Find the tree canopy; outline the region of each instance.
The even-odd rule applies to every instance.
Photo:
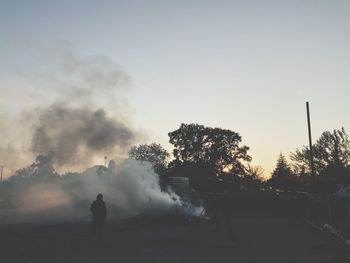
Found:
[[[28,166],[16,171],[10,178],[10,180],[15,180],[27,178],[36,178],[42,180],[49,180],[58,176],[53,166],[53,157],[50,155],[38,155],[35,160],[35,162]]]
[[[140,162],[146,161],[150,162],[154,168],[156,172],[160,172],[164,170],[166,168],[168,157],[169,159],[170,155],[160,144],[156,143],[152,143],[150,144],[141,144],[137,146],[133,146],[129,151],[129,157],[137,160],[142,161]]]
[[[323,175],[326,177],[341,177],[348,173],[350,166],[350,142],[349,137],[344,128],[339,129],[341,130],[333,130],[333,132],[327,131],[323,132],[321,136],[313,146],[313,153],[314,157],[315,171],[317,175]],[[309,163],[310,161],[310,151],[308,147],[304,146],[302,149],[298,149],[293,153],[291,155],[291,160],[294,161],[293,167],[298,174],[305,172],[310,173]]]
[[[281,153],[277,161],[276,167],[272,173],[272,178],[286,178],[290,177],[293,174],[289,164],[288,163],[284,155]]]
[[[269,179],[269,183],[273,186],[279,188],[289,188],[290,186],[291,180],[293,179],[294,175],[284,155],[281,153],[278,158],[276,166],[273,172],[272,171],[271,179]]]
[[[245,169],[244,162],[248,162],[252,160],[248,153],[249,147],[244,145],[240,147],[241,140],[241,136],[237,133],[233,131],[225,129],[207,127],[203,125],[195,124],[181,124],[180,128],[174,131],[169,133],[169,141],[174,147],[173,154],[175,158],[174,162],[178,164],[186,164],[190,163],[195,164],[212,169],[216,174],[229,173],[239,175],[245,175]]]

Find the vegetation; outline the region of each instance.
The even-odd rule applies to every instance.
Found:
[[[174,163],[177,165],[192,163],[198,165],[209,168],[218,175],[225,173],[245,176],[245,167],[244,162],[248,162],[252,160],[248,153],[249,147],[244,145],[240,147],[241,140],[241,136],[237,133],[233,131],[224,129],[207,127],[197,124],[181,124],[180,128],[174,131],[169,133],[169,141],[174,147],[173,155],[175,159]]]
[[[10,177],[10,180],[13,181],[24,179],[39,179],[42,181],[47,181],[58,177],[58,175],[55,170],[53,166],[53,159],[51,155],[38,155],[36,158],[35,162],[28,166],[16,171],[14,175]]]
[[[292,182],[295,178],[295,176],[292,171],[284,155],[281,153],[277,161],[276,167],[272,173],[271,177],[268,181],[268,183],[272,186],[276,188],[287,189],[289,188]]]
[[[250,166],[251,157],[248,153],[249,147],[242,144],[242,138],[239,133],[226,129],[209,127],[193,123],[191,124],[181,124],[178,129],[169,133],[169,141],[173,146],[173,158],[159,143],[143,144],[129,148],[129,157],[144,162],[150,162],[156,172],[160,175],[161,183],[165,183],[168,176],[180,176],[189,177],[194,186],[202,190],[212,190],[216,182],[222,180],[239,182],[249,189],[258,189],[265,185],[278,189],[310,191],[311,186],[327,192],[334,191],[336,184],[350,185],[350,139],[344,128],[337,130],[323,132],[320,137],[313,146],[316,180],[314,185],[309,167],[310,153],[308,147],[304,146],[290,154],[290,164],[281,152],[277,160],[276,166],[269,179],[265,181],[264,170],[259,166]],[[39,155],[33,164],[15,172],[10,181],[28,178],[39,178],[49,180],[58,176],[53,165],[54,159],[49,155]]]
[[[315,169],[316,183],[319,185],[323,185],[327,184],[329,186],[337,184],[350,184],[350,142],[349,137],[344,128],[331,132],[329,131],[324,131],[320,137],[313,146],[313,150]],[[310,184],[311,180],[310,176],[311,172],[309,167],[310,157],[310,152],[308,147],[304,146],[302,149],[298,149],[293,153],[291,153],[290,159],[293,161],[292,166],[295,174],[299,176],[302,183],[306,184]]]
[[[160,144],[156,143],[152,143],[150,144],[141,144],[137,146],[132,147],[129,151],[129,157],[138,160],[142,162],[146,162],[144,161],[150,162],[154,169],[157,173],[162,173],[166,170],[167,166],[167,162],[170,156],[170,155]]]

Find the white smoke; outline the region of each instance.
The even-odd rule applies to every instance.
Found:
[[[141,136],[132,126],[128,103],[128,94],[131,87],[129,75],[107,58],[98,56],[82,57],[66,49],[61,50],[53,49],[48,63],[34,63],[41,65],[38,70],[38,82],[26,78],[26,88],[30,83],[33,88],[31,96],[25,93],[17,98],[32,97],[32,103],[21,108],[12,128],[7,124],[0,123],[0,127],[12,132],[2,133],[5,143],[9,145],[9,149],[14,148],[12,141],[19,145],[28,145],[33,152],[18,152],[2,151],[0,156],[2,164],[14,171],[25,164],[37,153],[48,154],[52,157],[58,171],[77,170],[89,166],[104,155],[125,156],[130,146]],[[0,183],[0,221],[19,221],[86,220],[90,219],[89,206],[99,192],[104,195],[110,218],[123,218],[141,215],[179,212],[183,211],[183,206],[177,194],[162,192],[159,185],[159,177],[146,162],[141,164],[133,160],[125,160],[118,163],[111,162],[108,168],[96,166],[81,173],[73,173],[60,176],[46,174],[31,168],[21,170],[22,178],[14,180],[5,188]],[[34,172],[34,176],[25,176],[26,172]],[[10,99],[12,104],[22,105],[22,103],[15,103]],[[42,173],[39,177],[35,172]]]
[[[80,174],[77,173],[55,178],[50,180],[34,178],[34,182],[23,179],[13,182],[12,194],[8,195],[13,197],[12,203],[13,209],[12,218],[7,219],[12,222],[35,221],[43,222],[89,220],[90,216],[89,206],[98,193],[102,193],[107,206],[108,214],[108,219],[113,219],[128,218],[138,216],[151,216],[169,214],[186,214],[191,213],[189,207],[184,205],[179,197],[173,192],[162,192],[159,183],[159,177],[153,170],[150,164],[146,162],[141,163],[132,159],[128,159],[123,161],[120,165],[116,165],[114,161],[110,161],[108,168],[101,166],[96,166],[91,168]]]

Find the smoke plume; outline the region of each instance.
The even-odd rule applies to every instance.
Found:
[[[159,185],[159,178],[148,163],[141,164],[134,160],[126,160],[120,161],[138,137],[138,133],[132,127],[128,104],[128,93],[130,89],[130,77],[110,60],[103,57],[81,57],[65,49],[46,51],[47,62],[38,63],[37,72],[23,81],[26,85],[22,89],[23,93],[15,99],[20,102],[25,98],[30,98],[30,103],[25,100],[25,106],[19,109],[20,114],[5,125],[18,120],[9,133],[1,133],[6,135],[4,141],[11,149],[13,141],[18,145],[30,145],[26,151],[12,151],[16,156],[10,155],[11,151],[2,151],[1,164],[9,165],[15,163],[16,169],[25,165],[38,154],[35,163],[17,171],[10,181],[0,185],[0,221],[14,222],[18,221],[27,222],[33,220],[45,221],[86,220],[90,219],[89,206],[98,193],[103,193],[107,204],[109,218],[120,218],[140,215],[166,213],[176,211],[183,211],[184,206],[177,195],[171,192],[162,192]],[[107,154],[114,159],[119,156],[118,165],[112,160],[108,166],[93,166],[97,159],[101,160]],[[93,167],[82,172],[83,167]],[[63,175],[59,176],[53,167]],[[69,173],[72,169],[78,172]]]
[[[0,164],[5,165],[7,177],[34,158],[38,154],[50,154],[54,159],[57,168],[60,172],[69,171],[79,171],[85,167],[93,165],[98,160],[102,160],[105,155],[116,158],[125,156],[129,147],[138,139],[139,133],[131,126],[132,120],[128,103],[129,92],[132,86],[130,76],[111,60],[102,56],[80,56],[69,49],[55,47],[50,49],[41,50],[40,54],[33,58],[34,63],[32,68],[26,70],[32,75],[22,75],[24,85],[16,88],[21,95],[10,99],[16,106],[14,111],[8,114],[10,122],[0,124],[7,132],[0,132],[3,137],[1,148],[3,148],[0,154]],[[22,97],[29,98],[23,103]]]
[[[141,163],[131,159],[126,159],[118,165],[113,160],[109,162],[108,168],[103,166],[94,166],[81,173],[73,173],[60,176],[54,176],[50,178],[45,175],[37,175],[30,178],[25,175],[12,181],[11,187],[7,188],[5,196],[2,192],[2,197],[9,205],[7,209],[2,207],[2,212],[7,216],[6,220],[1,216],[2,220],[13,222],[39,222],[86,221],[90,220],[89,206],[98,193],[102,193],[107,206],[109,219],[127,218],[137,216],[171,214],[192,214],[196,211],[190,206],[185,206],[177,195],[171,191],[165,192],[161,191],[159,184],[159,177],[153,170],[150,164],[146,162]]]
[[[95,154],[99,153],[103,154],[114,150],[126,151],[133,141],[134,137],[134,132],[118,120],[107,116],[103,109],[93,110],[81,108],[75,109],[69,108],[62,105],[55,104],[39,112],[39,120],[35,127],[32,142],[32,147],[39,150],[42,149],[50,153],[55,159],[57,165],[70,164],[75,161],[74,156],[80,151],[88,151]]]

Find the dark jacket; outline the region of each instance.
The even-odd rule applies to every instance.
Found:
[[[90,207],[90,211],[92,212],[92,220],[96,222],[104,222],[106,221],[107,211],[106,206],[104,201],[100,200],[94,200]]]

